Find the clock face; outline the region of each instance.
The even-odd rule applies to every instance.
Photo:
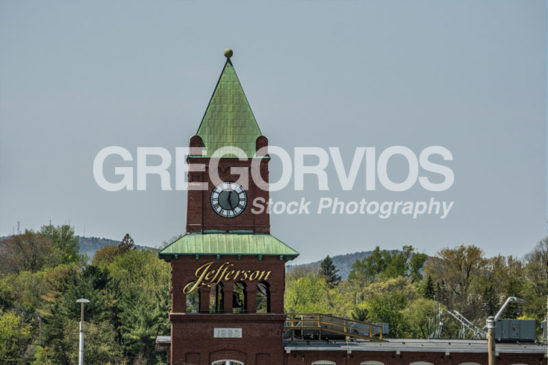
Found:
[[[245,209],[247,202],[247,194],[241,185],[233,182],[223,182],[217,186],[212,190],[210,200],[212,209],[219,215],[226,218],[233,218],[241,214]]]

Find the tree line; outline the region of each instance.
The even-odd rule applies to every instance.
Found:
[[[78,240],[71,227],[47,225],[37,232],[27,230],[22,234],[12,236],[0,243],[0,364],[77,364],[80,308],[76,301],[83,296],[91,301],[85,305],[85,356],[87,364],[165,364],[164,354],[157,353],[154,349],[156,335],[168,334],[170,329],[168,317],[170,306],[169,282],[170,278],[169,264],[159,259],[154,251],[136,250],[131,236],[126,235],[119,245],[104,247],[97,252],[91,264],[79,253]]]
[[[0,241],[0,364],[76,364],[78,352],[78,323],[80,316],[77,299],[84,297],[91,301],[85,306],[86,338],[86,364],[165,364],[165,355],[154,350],[156,336],[171,333],[168,317],[170,309],[170,265],[158,258],[155,251],[137,250],[130,236],[126,235],[118,245],[106,246],[97,251],[91,263],[79,253],[78,239],[70,226],[46,225],[36,232],[28,231]],[[482,328],[486,317],[495,313],[507,297],[513,295],[525,299],[527,303],[510,305],[502,316],[506,318],[531,318],[540,322],[544,317],[548,292],[548,238],[522,258],[498,256],[487,258],[477,246],[462,246],[443,249],[431,257],[417,251],[411,246],[403,246],[401,250],[382,250],[378,247],[368,256],[355,262],[347,279],[343,281],[329,256],[323,260],[319,269],[297,268],[286,275],[285,312],[323,313],[343,316],[367,322],[385,322],[389,324],[389,337],[410,338],[427,338],[437,330],[439,312],[457,310]],[[441,338],[456,338],[459,334],[459,325],[445,317]]]
[[[516,296],[527,301],[522,304],[514,303],[508,306],[501,318],[536,319],[538,324],[537,331],[540,337],[540,323],[546,316],[546,302],[548,294],[548,239],[544,239],[529,253],[519,259],[512,256],[486,257],[481,249],[473,245],[442,249],[435,255],[430,257],[417,251],[411,246],[403,246],[401,250],[382,250],[378,247],[367,257],[355,261],[347,280],[341,280],[331,259],[328,255],[317,270],[304,267],[294,269],[286,277],[285,307],[287,312],[321,313],[337,315],[373,323],[383,322],[389,324],[389,336],[401,338],[427,338],[431,337],[452,338],[462,337],[461,328],[446,312],[455,310],[483,329],[487,317],[496,313],[508,296]],[[440,319],[443,323],[440,329]]]

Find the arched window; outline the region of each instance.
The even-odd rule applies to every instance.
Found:
[[[236,360],[219,360],[213,362],[212,365],[244,365],[244,363]]]
[[[247,312],[247,291],[246,284],[242,282],[235,282],[233,288],[233,299],[232,297],[233,303],[232,305],[233,309],[233,313],[243,313]]]
[[[257,283],[256,306],[256,313],[267,313],[272,311],[270,307],[271,303],[270,296],[270,287],[268,283],[264,282]]]
[[[336,365],[336,363],[332,361],[326,360],[318,360],[320,361],[316,361],[311,364],[313,365]]]
[[[195,313],[199,312],[200,304],[200,298],[199,289],[197,289],[186,295],[186,313]]]
[[[223,284],[219,283],[211,287],[210,292],[210,298],[209,305],[210,313],[218,313],[223,312],[224,304],[224,295]]]

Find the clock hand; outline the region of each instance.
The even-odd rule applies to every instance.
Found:
[[[231,191],[229,191],[228,200],[229,205],[231,210],[235,209],[234,208],[233,206],[231,197],[233,192]]]

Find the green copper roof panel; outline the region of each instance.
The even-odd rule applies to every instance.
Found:
[[[268,234],[250,234],[216,233],[207,234],[197,233],[191,233],[183,236],[159,252],[160,257],[179,255],[254,255],[277,256],[284,256],[292,259],[300,254],[273,236]]]
[[[261,132],[249,104],[231,61],[228,59],[224,67],[203,118],[196,135],[201,137],[207,151],[204,157],[210,157],[219,147],[232,146],[242,149],[248,157],[253,157],[256,151],[255,146],[257,137],[261,136]]]

